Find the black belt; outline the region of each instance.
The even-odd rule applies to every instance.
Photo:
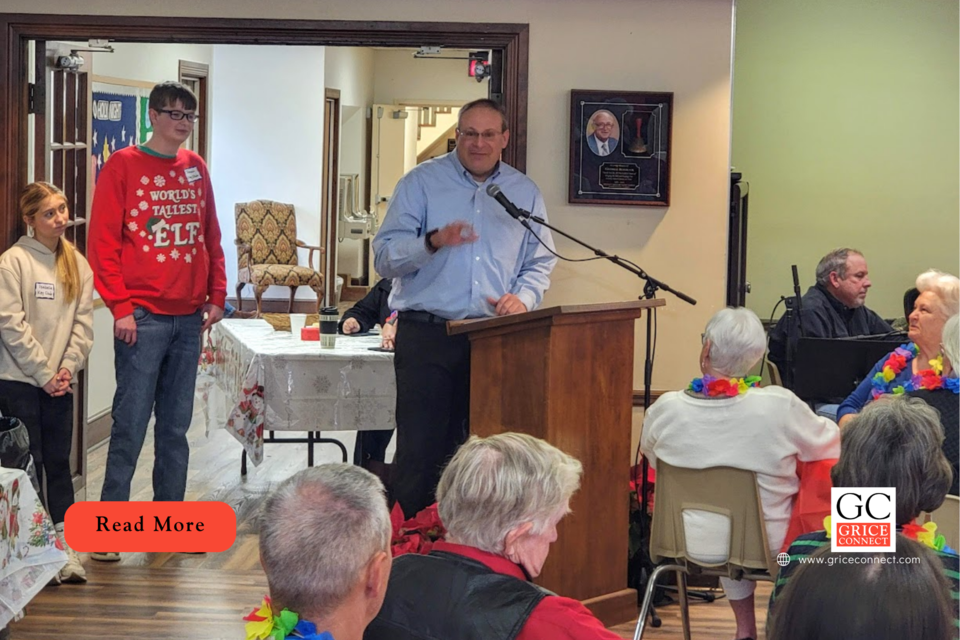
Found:
[[[410,311],[399,311],[398,316],[399,320],[407,322],[415,322],[433,324],[445,324],[449,320],[428,312],[422,311],[408,310]]]

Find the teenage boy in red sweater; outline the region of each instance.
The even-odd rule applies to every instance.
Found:
[[[113,422],[101,501],[126,501],[151,414],[156,413],[153,483],[154,501],[180,501],[184,499],[189,455],[186,433],[192,419],[195,382],[202,332],[222,318],[226,294],[225,263],[211,182],[205,162],[194,152],[180,148],[195,129],[197,98],[184,85],[167,81],[154,87],[149,98],[149,116],[154,132],[146,144],[118,149],[103,167],[96,185],[89,230],[90,261],[97,290],[114,316],[116,390],[112,410]],[[119,561],[119,553],[93,553],[94,560]]]

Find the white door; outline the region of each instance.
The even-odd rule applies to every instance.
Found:
[[[404,174],[416,165],[416,146],[417,108],[393,105],[375,104],[372,108],[372,122],[370,200],[376,212],[378,221],[382,222],[397,183]],[[371,251],[369,273],[374,273]],[[380,279],[378,275],[370,281],[371,286]]]

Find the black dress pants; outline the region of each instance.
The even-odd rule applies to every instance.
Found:
[[[381,463],[385,462],[387,448],[394,434],[394,430],[372,430],[370,431],[359,431],[354,450],[354,464],[368,469],[370,462]]]
[[[396,419],[397,423],[397,452],[392,495],[409,518],[435,501],[435,490],[443,467],[458,447],[465,441],[469,431],[470,361],[469,339],[464,335],[447,336],[445,321],[425,322],[407,317],[401,312],[396,339],[395,366],[397,389]]]
[[[34,461],[38,479],[46,491],[41,493],[41,500],[46,493],[45,504],[55,524],[63,522],[67,509],[75,502],[70,466],[70,455],[72,442],[73,408],[74,399],[72,394],[52,398],[41,388],[23,382],[0,380],[0,411],[3,415],[20,419],[26,425],[30,442],[30,451]]]

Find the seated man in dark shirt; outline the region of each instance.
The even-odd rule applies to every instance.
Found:
[[[392,284],[391,279],[381,279],[369,292],[366,296],[344,313],[339,325],[339,332],[345,334],[367,333],[374,325],[382,326],[382,348],[393,350],[394,346],[395,326],[395,316],[391,316],[391,311],[388,305]],[[385,430],[359,431],[354,454],[354,463],[369,469],[383,478],[385,473],[384,464],[387,447],[394,432]]]
[[[387,302],[392,289],[392,281],[385,278],[377,282],[364,297],[348,310],[344,312],[339,324],[339,333],[346,334],[366,333],[375,325],[383,326],[392,313]]]
[[[808,289],[801,299],[801,327],[803,337],[836,338],[890,333],[893,328],[877,314],[865,306],[865,300],[870,284],[866,260],[860,252],[850,248],[841,248],[833,251],[822,258],[816,268],[816,285]],[[769,348],[769,358],[779,369],[785,386],[792,389],[794,372],[790,364],[793,358],[788,358],[788,350],[796,347],[790,340],[797,340],[796,319],[785,314],[770,333]]]

